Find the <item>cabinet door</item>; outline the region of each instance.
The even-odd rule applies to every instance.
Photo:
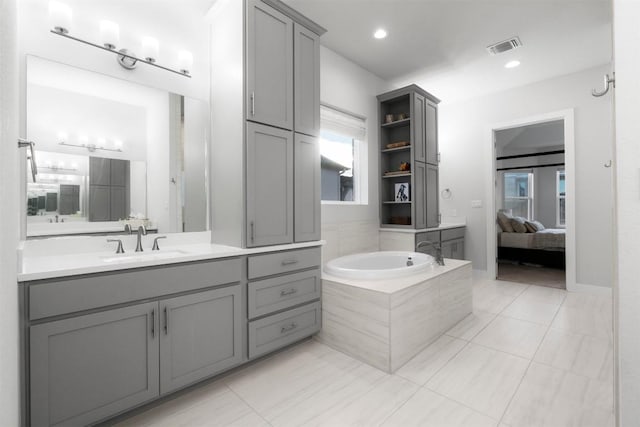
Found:
[[[439,173],[438,168],[439,167],[427,164],[426,167],[426,193],[427,225],[428,228],[439,226],[439,196],[438,192],[439,186],[438,182],[439,178]]]
[[[158,396],[159,390],[158,305],[153,302],[41,324],[30,328],[30,405],[32,426],[74,425],[88,425]]]
[[[413,201],[413,205],[415,210],[414,219],[415,228],[420,229],[427,228],[427,205],[425,188],[426,184],[426,164],[419,162],[414,162],[413,169],[413,179],[414,181],[412,193]]]
[[[294,149],[294,187],[295,191],[294,204],[294,238],[295,242],[311,241],[320,239],[320,216],[321,212],[320,199],[320,169],[321,165],[318,138],[302,135],[296,133]]]
[[[293,243],[293,136],[292,132],[253,123],[247,123],[247,139],[246,204],[247,215],[246,245],[250,247],[258,246]]]
[[[451,259],[454,258],[454,245],[455,245],[454,241],[443,241],[441,245],[442,254],[443,258],[447,258]]]
[[[419,94],[415,93],[413,95],[413,115],[411,124],[412,128],[412,138],[414,161],[426,162],[426,153],[425,114],[427,102],[425,97]]]
[[[293,94],[294,90],[293,77],[293,21],[289,18],[259,0],[249,0],[247,6],[247,44],[246,48],[247,60],[247,82],[246,119],[291,130],[293,126]]]
[[[241,362],[241,285],[227,287],[165,300],[160,302],[161,325],[160,340],[160,389],[162,394],[166,393],[220,372]]]
[[[127,186],[129,181],[129,160],[110,159],[110,185],[115,186]]]
[[[89,222],[100,221],[110,221],[111,219],[110,201],[111,193],[111,186],[106,186],[90,185],[89,190]]]
[[[110,182],[111,178],[111,166],[110,159],[104,158],[94,157],[90,157],[89,172],[89,185],[102,185],[107,186],[112,184]]]
[[[300,24],[294,23],[294,81],[295,131],[301,133],[318,137],[320,129],[320,37]]]
[[[433,165],[438,165],[439,161],[438,157],[438,131],[437,116],[438,112],[436,104],[430,101],[426,101],[425,108],[425,116],[426,162]]]
[[[464,239],[457,239],[452,241],[452,254],[451,258],[455,259],[464,260]]]
[[[110,187],[110,221],[117,221],[126,218],[128,213],[127,210],[127,196],[125,187]]]

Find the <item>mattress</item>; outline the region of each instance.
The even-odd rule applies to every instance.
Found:
[[[551,250],[564,250],[565,246],[565,229],[547,229],[534,233],[500,232],[498,238],[498,246],[503,247],[526,249]]]

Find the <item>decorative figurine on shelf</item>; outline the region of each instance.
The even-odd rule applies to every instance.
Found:
[[[406,162],[402,162],[401,161],[399,170],[402,171],[406,171],[406,172],[410,171],[410,163]]]
[[[396,183],[395,186],[395,201],[398,202],[405,202],[409,201],[409,193],[408,189],[409,187],[409,183]]]

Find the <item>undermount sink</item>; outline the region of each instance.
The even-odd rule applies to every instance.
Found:
[[[121,254],[109,256],[105,256],[101,257],[103,262],[108,263],[126,262],[165,259],[171,258],[188,254],[188,252],[181,250],[168,250],[164,251],[159,251],[139,252],[132,254]]]

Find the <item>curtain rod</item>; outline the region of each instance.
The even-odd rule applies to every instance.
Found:
[[[564,161],[563,163],[558,163],[543,165],[533,165],[525,166],[513,167],[497,168],[496,171],[515,170],[526,169],[530,169],[548,167],[552,167],[563,166],[565,165]]]
[[[564,150],[559,150],[543,152],[531,154],[523,154],[519,155],[503,156],[497,157],[496,160],[500,160],[513,159],[520,158],[533,157],[549,155],[558,154],[564,154],[566,150],[562,149]]]

